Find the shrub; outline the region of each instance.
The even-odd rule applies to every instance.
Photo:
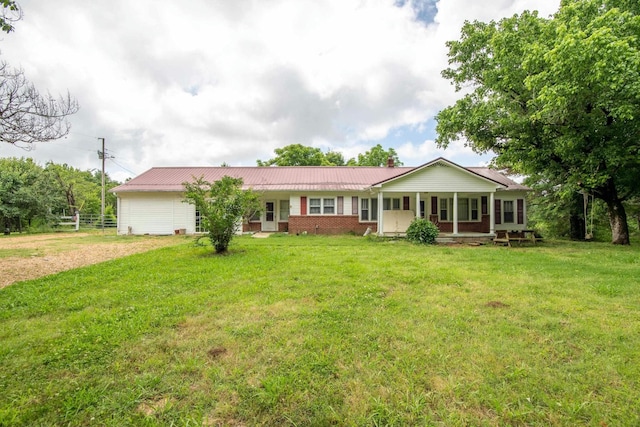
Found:
[[[408,228],[406,235],[408,240],[414,243],[421,244],[434,244],[439,233],[437,226],[427,219],[415,219]]]

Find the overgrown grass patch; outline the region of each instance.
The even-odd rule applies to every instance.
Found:
[[[227,256],[211,255],[211,249],[184,244],[18,284],[0,290],[0,393],[0,425],[469,425],[633,425],[639,423],[640,380],[639,249],[595,243],[584,244],[561,242],[519,248],[416,246],[404,242],[354,237],[284,236],[266,239],[237,238]]]

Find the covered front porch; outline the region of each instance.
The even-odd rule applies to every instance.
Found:
[[[493,237],[497,229],[526,229],[526,210],[524,196],[527,189],[498,173],[487,168],[465,168],[443,159],[437,159],[410,172],[373,185],[370,189],[377,209],[377,230],[379,235],[400,234],[405,232],[415,218],[425,218],[436,224],[443,236],[450,238],[464,238]]]
[[[502,223],[501,211],[493,207],[497,207],[495,192],[417,192],[413,194],[380,191],[377,196],[377,229],[379,235],[403,235],[413,220],[417,218],[426,218],[435,224],[440,231],[443,238],[461,238],[465,239],[490,238],[495,235],[496,223]],[[496,221],[497,213],[501,217]],[[506,220],[510,219],[509,212]]]

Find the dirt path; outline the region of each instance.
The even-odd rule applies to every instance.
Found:
[[[178,244],[184,241],[184,236],[120,236],[102,236],[85,233],[26,235],[0,238],[0,289],[19,281],[38,278],[47,275],[109,260],[166,246]],[[12,252],[16,253],[15,257]]]

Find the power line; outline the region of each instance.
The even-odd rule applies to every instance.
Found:
[[[130,170],[115,161],[113,157],[110,157],[109,160],[117,166],[124,170],[125,171],[135,176],[135,175],[139,175],[137,173]]]

